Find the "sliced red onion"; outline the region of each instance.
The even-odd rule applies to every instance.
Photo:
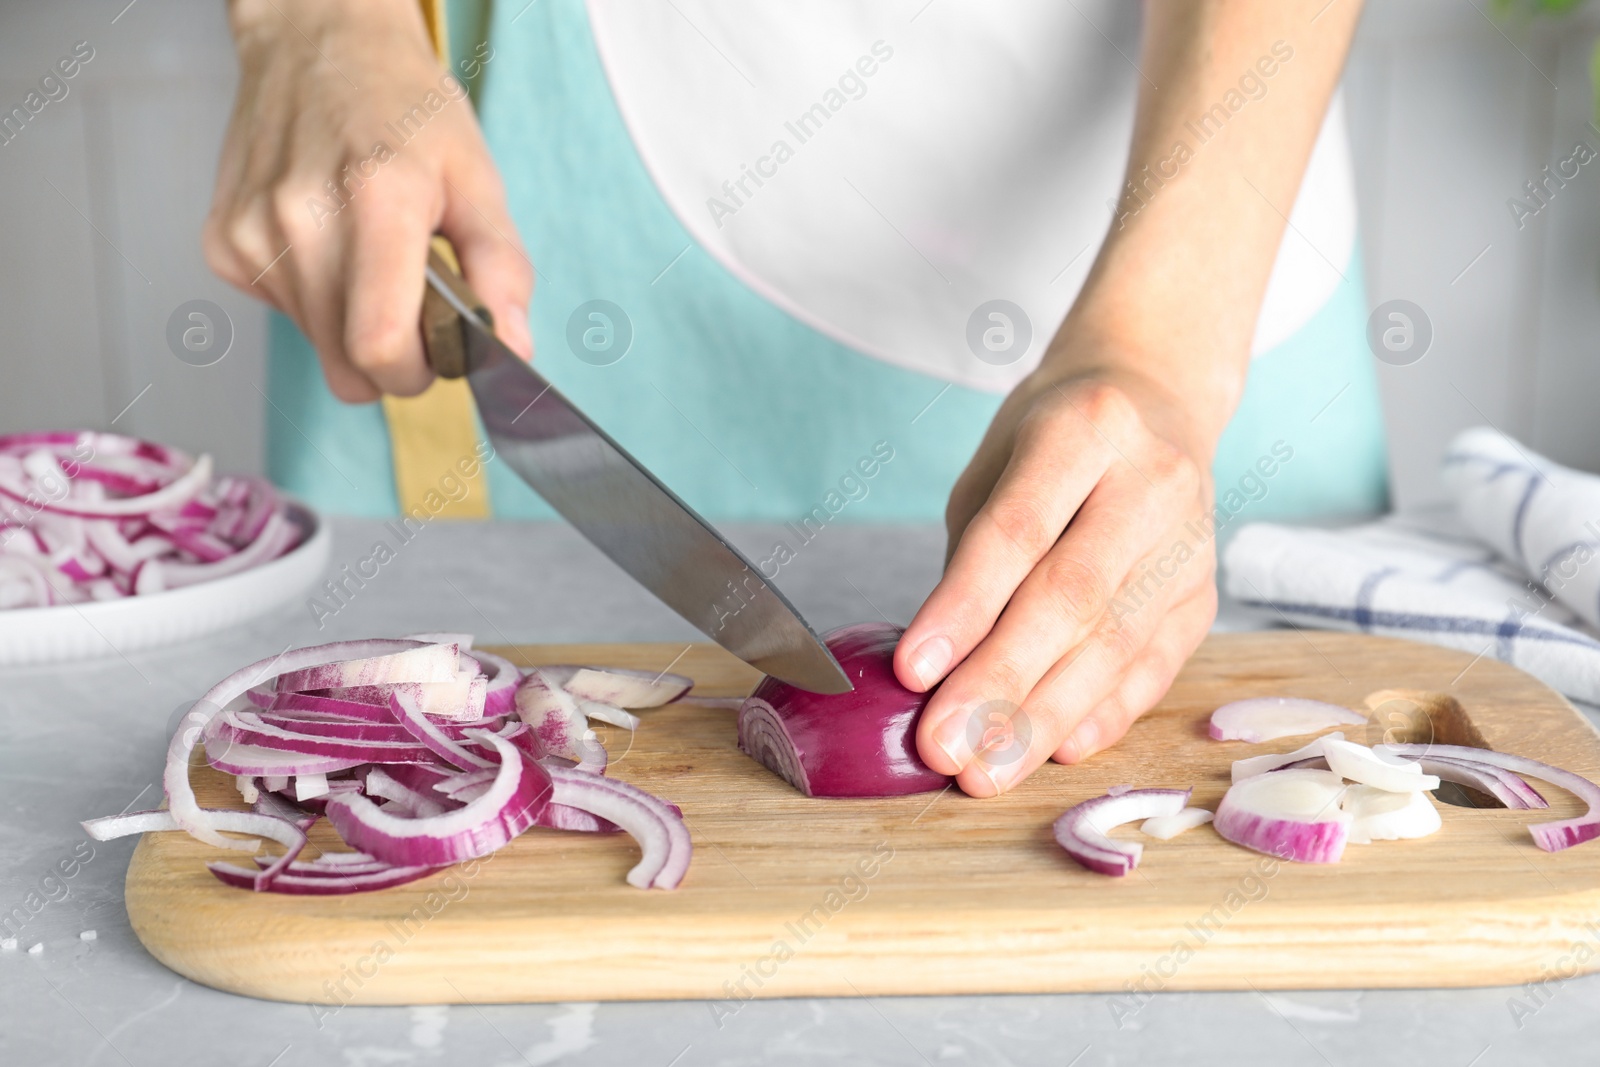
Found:
[[[1285,737],[1312,733],[1342,725],[1364,725],[1368,717],[1344,707],[1310,699],[1287,697],[1265,697],[1246,699],[1226,704],[1214,710],[1210,722],[1210,737],[1215,740],[1236,740],[1258,743]]]
[[[1068,855],[1087,870],[1111,876],[1124,876],[1138,864],[1144,846],[1137,841],[1112,840],[1108,835],[1109,831],[1128,822],[1166,816],[1175,816],[1185,808],[1192,791],[1188,789],[1132,789],[1117,795],[1105,794],[1082,802],[1070,808],[1054,822],[1054,837]]]
[[[221,739],[228,748],[216,758],[235,759],[233,747],[239,745],[273,749],[282,753],[329,757],[335,760],[354,761],[352,765],[364,763],[430,762],[434,752],[426,745],[409,738],[403,742],[358,739],[289,730],[269,723],[252,713],[225,710],[207,731],[208,753],[215,739]],[[297,773],[328,773],[321,770]],[[217,766],[217,759],[212,759],[213,766]]]
[[[1233,762],[1231,770],[1231,781],[1236,782],[1248,777],[1320,758],[1323,753],[1322,745],[1326,739],[1345,740],[1342,732],[1336,731],[1316,739],[1304,746],[1289,753],[1273,753],[1244,758]]]
[[[421,645],[409,643],[404,650],[367,657],[331,661],[308,667],[284,671],[278,675],[275,686],[278,691],[303,692],[405,682],[454,682],[458,670],[459,652],[454,644]]]
[[[396,683],[313,690],[305,694],[330,700],[382,706],[387,706],[392,694],[404,691],[425,715],[458,721],[477,720],[486,714],[487,679],[458,671],[457,678],[447,682],[426,682]]]
[[[390,697],[390,708],[400,725],[413,734],[419,742],[438,757],[456,766],[466,769],[477,769],[493,766],[492,761],[473,753],[447,736],[440,727],[429,721],[408,693],[396,690]]]
[[[503,715],[512,713],[516,690],[521,678],[520,670],[506,658],[481,650],[470,650],[468,646],[463,646],[463,659],[470,658],[479,664],[486,679],[483,715]]]
[[[679,699],[693,686],[693,680],[681,675],[625,669],[559,665],[539,668],[555,683],[577,698],[628,709],[644,709],[658,707]]]
[[[1441,817],[1426,791],[1391,791],[1364,784],[1356,784],[1347,787],[1340,801],[1341,808],[1352,817],[1347,836],[1348,842],[1363,844],[1375,841],[1420,838],[1438,831],[1442,825]]]
[[[631,731],[638,730],[640,723],[639,717],[621,708],[589,699],[579,699],[579,709],[588,720],[595,721]]]
[[[1438,757],[1456,760],[1466,765],[1498,768],[1518,776],[1537,778],[1571,792],[1589,807],[1583,816],[1530,825],[1528,829],[1538,847],[1546,851],[1555,852],[1600,836],[1600,787],[1587,778],[1570,771],[1534,760],[1489,750],[1463,746],[1438,745],[1392,744],[1380,746],[1384,751],[1398,756],[1416,759]]]
[[[1236,844],[1286,860],[1313,863],[1333,863],[1339,861],[1347,841],[1351,816],[1338,806],[1345,789],[1342,777],[1328,770],[1287,769],[1245,778],[1230,787],[1216,811],[1213,825],[1219,835]]]
[[[551,801],[612,822],[626,831],[639,843],[642,853],[640,861],[627,874],[626,881],[639,888],[675,889],[680,883],[692,859],[692,841],[681,815],[658,798],[618,780],[562,768],[553,768],[549,771],[553,787]]]
[[[404,635],[407,639],[419,641],[425,644],[455,644],[461,652],[466,653],[471,651],[475,642],[475,635],[470,633],[444,632],[429,632]]]
[[[259,891],[271,886],[276,877],[295,860],[306,844],[306,832],[294,823],[268,815],[222,809],[201,809],[213,830],[245,834],[274,841],[284,846],[285,852],[262,869],[248,872],[249,888]],[[169,810],[146,810],[87,821],[80,823],[92,839],[104,841],[133,834],[183,829]],[[229,847],[253,852],[259,848],[260,840],[246,842],[229,842]]]
[[[303,830],[307,830],[319,818],[319,814],[293,803],[277,792],[260,792],[251,805],[252,812],[288,821]]]
[[[544,805],[551,800],[551,777],[537,762],[527,759],[507,741],[486,732],[479,735],[497,750],[500,771],[486,794],[460,808],[429,818],[400,818],[380,810],[370,799],[361,795],[338,795],[328,799],[324,813],[343,840],[352,847],[396,866],[440,866],[489,854],[535,824]]]
[[[281,556],[297,543],[301,535],[299,527],[284,514],[275,511],[259,536],[245,548],[209,562],[192,564],[170,559],[153,559],[145,562],[140,569],[141,576],[147,571],[160,574],[162,587],[166,589],[181,588],[244,571]]]
[[[1146,819],[1139,828],[1144,834],[1162,840],[1168,840],[1188,830],[1212,821],[1214,816],[1210,810],[1193,807],[1185,807],[1176,814],[1168,816],[1156,816]]]
[[[1435,776],[1424,774],[1414,759],[1406,759],[1343,740],[1324,740],[1323,753],[1330,770],[1349,780],[1392,792],[1430,791],[1439,788],[1440,780]]]
[[[332,643],[291,651],[257,661],[227,676],[199,699],[180,722],[169,745],[163,783],[172,814],[181,827],[199,839],[217,847],[238,847],[212,830],[195,799],[188,777],[189,758],[209,722],[227,705],[280,670],[297,670],[347,659],[368,658],[420,647],[417,642],[371,640]],[[231,770],[212,759],[212,765],[226,773],[258,775],[295,773],[276,768],[268,770],[243,765],[241,760]]]
[[[1490,796],[1506,808],[1520,810],[1548,808],[1548,802],[1522,778],[1503,769],[1483,764],[1472,764],[1435,756],[1419,758],[1418,763],[1424,772]]]
[[[564,831],[612,833],[621,832],[622,828],[615,823],[586,811],[563,804],[552,802],[545,809],[540,818],[538,825]]]
[[[9,476],[0,474],[0,494],[45,512],[82,518],[115,518],[147,515],[162,508],[175,506],[189,500],[204,487],[211,477],[212,463],[209,455],[202,455],[189,469],[161,488],[139,496],[94,501],[80,497],[59,501],[41,500],[34,488]]]
[[[294,785],[294,797],[296,801],[303,804],[308,801],[329,795],[331,791],[326,773],[304,774],[295,776]]]
[[[954,779],[929,769],[916,754],[915,726],[932,693],[915,693],[900,684],[893,670],[893,654],[902,630],[889,624],[867,623],[836,629],[823,638],[855,688],[850,693],[816,695],[768,676],[743,703],[738,718],[739,747],[807,796],[826,797],[870,797],[911,794],[944,788]]]
[[[542,750],[547,753],[591,768],[597,761],[602,770],[605,765],[604,752],[575,699],[551,679],[542,668],[532,668],[521,681],[515,695],[515,710],[520,719],[530,726]]]
[[[255,872],[231,864],[212,862],[206,866],[223,884],[246,889],[264,889],[272,892],[295,895],[336,895],[384,889],[415,881],[437,871],[438,867],[418,866],[387,866],[376,870],[345,873],[309,874],[290,871],[277,875],[266,886],[257,886]]]

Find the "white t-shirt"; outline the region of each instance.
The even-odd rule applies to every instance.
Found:
[[[697,242],[750,287],[813,328],[871,357],[975,388],[1003,392],[1032,369],[1080,288],[1110,222],[1124,171],[1139,81],[1137,6],[1122,0],[913,0],[894,4],[841,0],[587,0],[593,33],[622,116],[662,196]],[[1258,355],[1291,336],[1327,302],[1355,248],[1355,198],[1342,106],[1336,97],[1321,133],[1275,264],[1253,344]],[[998,298],[1021,307],[1032,325],[1032,346],[1017,362],[996,366],[973,357],[968,324],[978,306]]]

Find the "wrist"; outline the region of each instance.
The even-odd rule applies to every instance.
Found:
[[[1195,358],[1185,366],[1172,359],[1169,349],[1151,350],[1112,332],[1103,332],[1070,316],[1038,367],[1030,376],[1028,388],[1033,393],[1074,383],[1099,383],[1118,389],[1136,406],[1145,424],[1208,470],[1217,442],[1238,402],[1243,377],[1216,368],[1205,370]]]
[[[420,7],[414,0],[228,0],[229,22],[236,43],[242,47],[247,40],[261,39],[270,40],[287,36],[316,39],[320,32],[342,22],[374,29],[385,24],[421,24]]]

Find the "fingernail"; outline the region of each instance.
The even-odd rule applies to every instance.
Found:
[[[951,641],[943,635],[938,635],[923,642],[913,654],[911,661],[912,668],[920,683],[926,688],[930,688],[943,678],[953,656],[953,646]]]
[[[1101,737],[1101,730],[1097,721],[1089,718],[1080,722],[1069,735],[1069,742],[1073,745],[1075,753],[1075,759],[1083,759],[1094,751]]]

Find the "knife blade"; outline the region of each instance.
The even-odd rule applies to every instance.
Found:
[[[529,365],[496,339],[487,310],[437,251],[430,251],[422,326],[429,363],[442,378],[466,377],[486,432],[498,456],[563,517],[627,573],[712,640],[762,672],[811,691],[827,694],[849,692],[853,685],[829,650],[787,598],[736,548]]]

